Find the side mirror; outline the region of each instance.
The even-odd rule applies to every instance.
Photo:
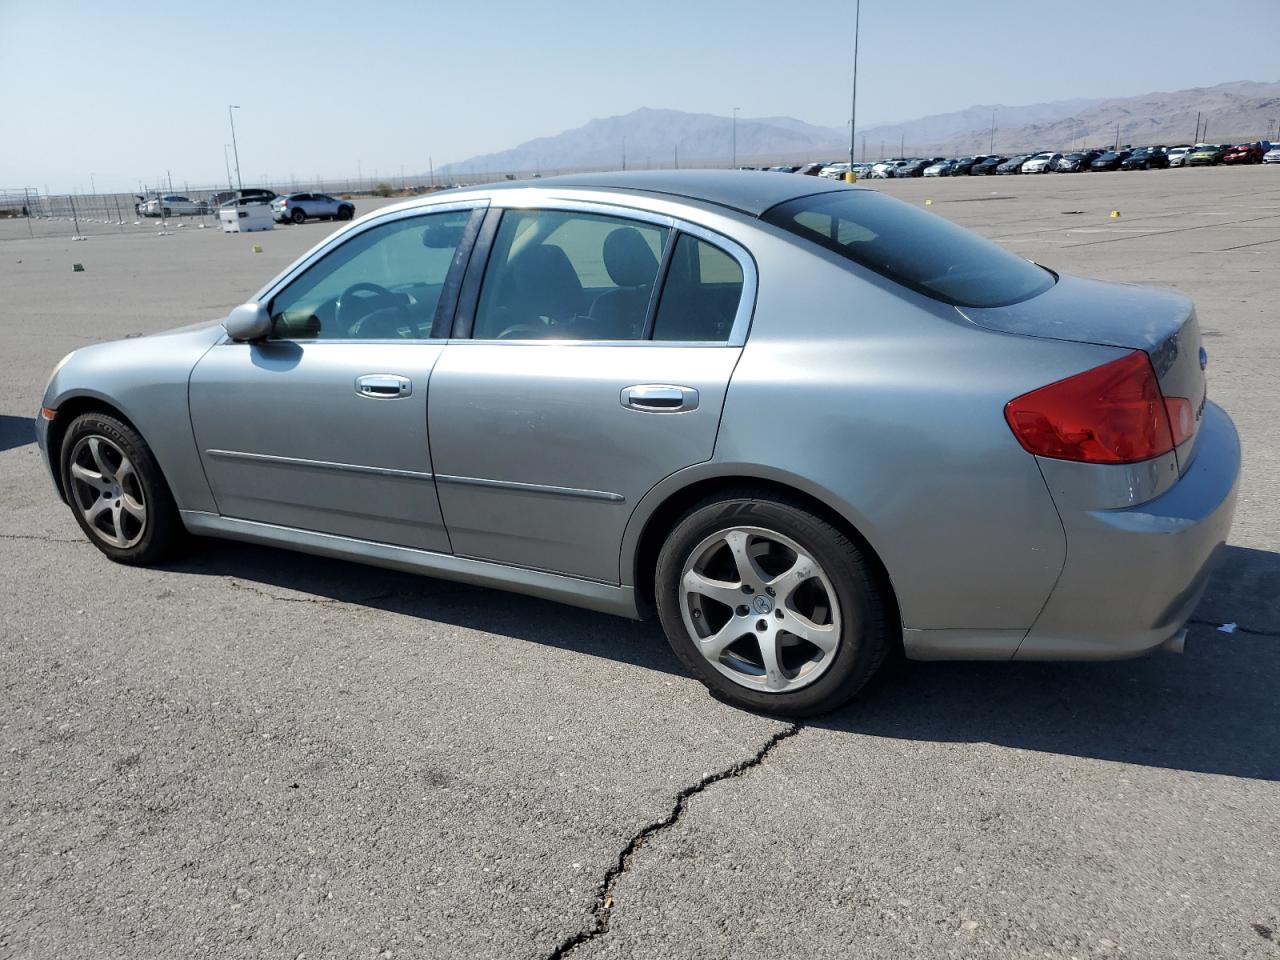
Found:
[[[260,303],[250,302],[241,305],[232,310],[223,323],[224,328],[229,336],[236,341],[251,341],[265,338],[271,332],[271,317],[266,307]]]

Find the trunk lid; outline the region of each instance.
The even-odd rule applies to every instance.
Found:
[[[1204,372],[1205,356],[1192,300],[1174,291],[1060,275],[1057,284],[1040,295],[1009,306],[985,308],[957,307],[958,312],[973,324],[1002,333],[1144,350],[1149,355],[1165,398],[1179,397],[1189,400],[1194,420],[1191,436],[1176,448],[1180,474],[1188,468],[1205,407],[1206,389]]]

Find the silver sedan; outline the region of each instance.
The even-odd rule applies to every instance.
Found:
[[[345,226],[218,322],[77,350],[56,368],[44,397],[37,435],[57,488],[91,542],[119,563],[158,563],[188,533],[270,544],[546,597],[626,617],[657,616],[681,661],[711,689],[742,706],[798,716],[830,709],[855,695],[895,649],[913,658],[1103,659],[1178,646],[1232,519],[1241,452],[1230,418],[1206,398],[1203,351],[1194,306],[1179,294],[1062,276],[877,191],[766,173],[689,171],[590,175],[452,191],[392,206]]]

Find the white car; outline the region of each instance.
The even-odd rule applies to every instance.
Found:
[[[1036,155],[1024,163],[1021,168],[1022,174],[1033,174],[1050,172],[1057,160],[1063,156],[1059,153],[1045,152]]]
[[[1280,147],[1273,147],[1263,157],[1262,163],[1267,164],[1280,164]]]
[[[899,158],[895,158],[881,161],[872,165],[868,177],[877,179],[892,178],[896,175],[896,170],[909,162],[907,159]]]
[[[950,167],[953,161],[949,160],[944,160],[933,164],[925,168],[923,172],[923,177],[938,177],[948,175]]]
[[[826,165],[818,172],[821,177],[839,180],[843,180],[850,167],[849,162],[839,162]]]
[[[149,200],[143,205],[141,211],[145,216],[154,217],[165,217],[189,215],[197,215],[207,212],[207,205],[180,195],[167,195],[162,197],[156,197]]]
[[[1188,156],[1193,148],[1186,146],[1178,146],[1168,149],[1169,168],[1180,167],[1185,165]]]

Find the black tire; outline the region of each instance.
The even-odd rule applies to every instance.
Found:
[[[722,495],[694,506],[678,521],[666,539],[657,559],[655,590],[659,618],[674,652],[691,673],[717,696],[737,706],[776,715],[800,717],[828,712],[850,701],[867,685],[896,645],[890,634],[892,618],[886,588],[862,548],[837,528],[799,503],[746,490]],[[750,688],[725,676],[703,656],[685,625],[680,598],[682,573],[693,551],[709,537],[735,527],[755,527],[781,534],[805,549],[831,581],[843,624],[833,659],[813,681],[792,691],[774,692]]]
[[[299,225],[305,222],[306,218],[306,212],[300,208],[295,208],[290,215],[290,219],[295,225]]]
[[[337,219],[343,221],[352,220],[354,213],[354,208],[350,206],[342,206],[339,210]]]
[[[171,492],[149,447],[133,428],[109,414],[92,412],[77,416],[68,427],[59,452],[63,488],[74,517],[89,540],[113,561],[130,565],[151,565],[171,556],[185,539],[185,530]],[[137,542],[122,547],[112,544],[102,530],[89,523],[79,505],[90,497],[92,486],[72,478],[72,456],[81,439],[103,437],[126,455],[132,464],[146,514]]]
[[[172,216],[171,209],[167,207],[163,209],[163,216],[167,218]]]

